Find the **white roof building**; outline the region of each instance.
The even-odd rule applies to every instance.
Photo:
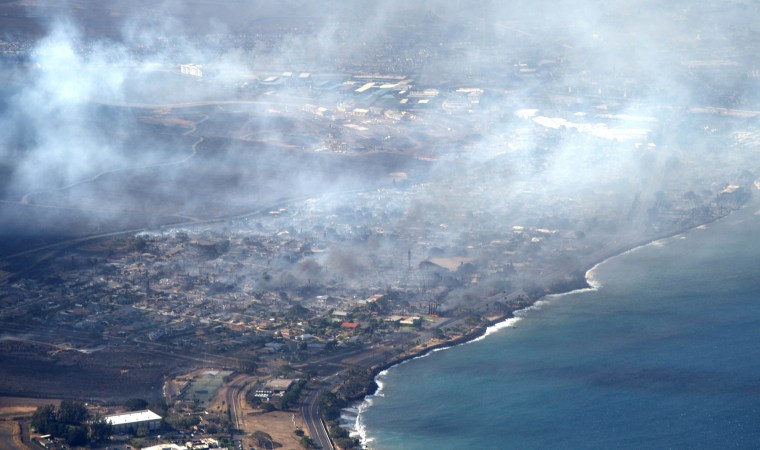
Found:
[[[197,77],[202,77],[203,75],[202,70],[202,66],[194,64],[180,64],[180,70],[182,74],[189,75]]]
[[[132,431],[136,431],[139,427],[144,427],[150,430],[157,430],[161,425],[162,417],[159,415],[149,410],[144,410],[105,416],[104,421],[112,425],[114,433],[118,434]]]
[[[167,444],[161,444],[149,447],[144,447],[140,450],[187,450],[189,449],[185,446],[180,445],[176,444],[169,443]]]

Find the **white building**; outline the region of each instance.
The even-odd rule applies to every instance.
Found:
[[[270,398],[273,396],[278,396],[282,397],[287,391],[296,381],[292,379],[272,379],[267,382],[263,387],[256,390],[254,396],[261,398]]]
[[[170,444],[161,444],[149,447],[144,447],[140,449],[142,450],[188,450],[187,446],[182,446],[177,444],[173,444],[169,443]]]
[[[132,432],[136,432],[141,426],[151,431],[159,429],[161,425],[162,417],[155,413],[149,410],[141,410],[127,413],[105,416],[104,421],[112,425],[114,434],[120,434]]]
[[[181,64],[180,69],[182,74],[194,76],[199,77],[203,77],[201,66],[193,64]]]

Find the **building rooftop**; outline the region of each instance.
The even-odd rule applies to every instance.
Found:
[[[277,390],[287,390],[295,381],[291,379],[272,379],[266,383],[266,388]]]
[[[136,411],[127,413],[105,416],[104,420],[112,425],[120,425],[141,422],[152,420],[160,420],[163,418],[150,410],[143,410],[141,411]]]
[[[144,447],[140,450],[188,450],[186,446],[171,443],[167,443],[165,444],[161,444],[149,447]]]
[[[186,446],[171,443],[167,443],[165,444],[161,444],[149,447],[144,447],[140,450],[187,450]]]

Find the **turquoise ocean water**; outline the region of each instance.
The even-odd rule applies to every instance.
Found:
[[[653,448],[760,448],[760,218],[754,205],[718,222],[635,250],[602,263],[588,274],[598,288],[552,297],[520,315],[520,319],[481,340],[434,353],[393,368],[378,377],[382,389],[360,407],[359,423],[370,449],[438,449]]]

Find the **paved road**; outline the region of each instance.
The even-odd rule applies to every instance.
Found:
[[[336,356],[345,368],[322,378],[320,382],[309,391],[301,407],[301,414],[309,435],[317,448],[335,450],[319,414],[319,410],[321,393],[338,384],[344,373],[353,367],[371,367],[388,360],[391,355],[387,349],[381,347],[372,349],[359,349]],[[318,364],[324,364],[323,360]]]
[[[308,432],[316,448],[334,450],[334,447],[319,416],[319,405],[322,389],[322,385],[320,385],[309,391],[301,407],[301,413]]]
[[[36,450],[36,447],[31,443],[26,422],[22,423],[20,427],[18,422],[14,421],[10,421],[0,424],[0,449],[19,450]]]
[[[230,426],[233,430],[231,436],[235,449],[240,450],[244,449],[244,444],[245,433],[240,429],[243,423],[242,416],[242,409],[240,403],[244,388],[256,378],[249,375],[241,375],[234,378],[227,387],[225,395],[225,400],[228,406],[231,422]]]
[[[243,375],[234,378],[227,387],[226,396],[225,400],[227,403],[229,409],[231,422],[231,427],[235,429],[239,429],[242,422],[241,418],[242,412],[240,405],[240,399],[243,390],[255,377],[247,375]]]

